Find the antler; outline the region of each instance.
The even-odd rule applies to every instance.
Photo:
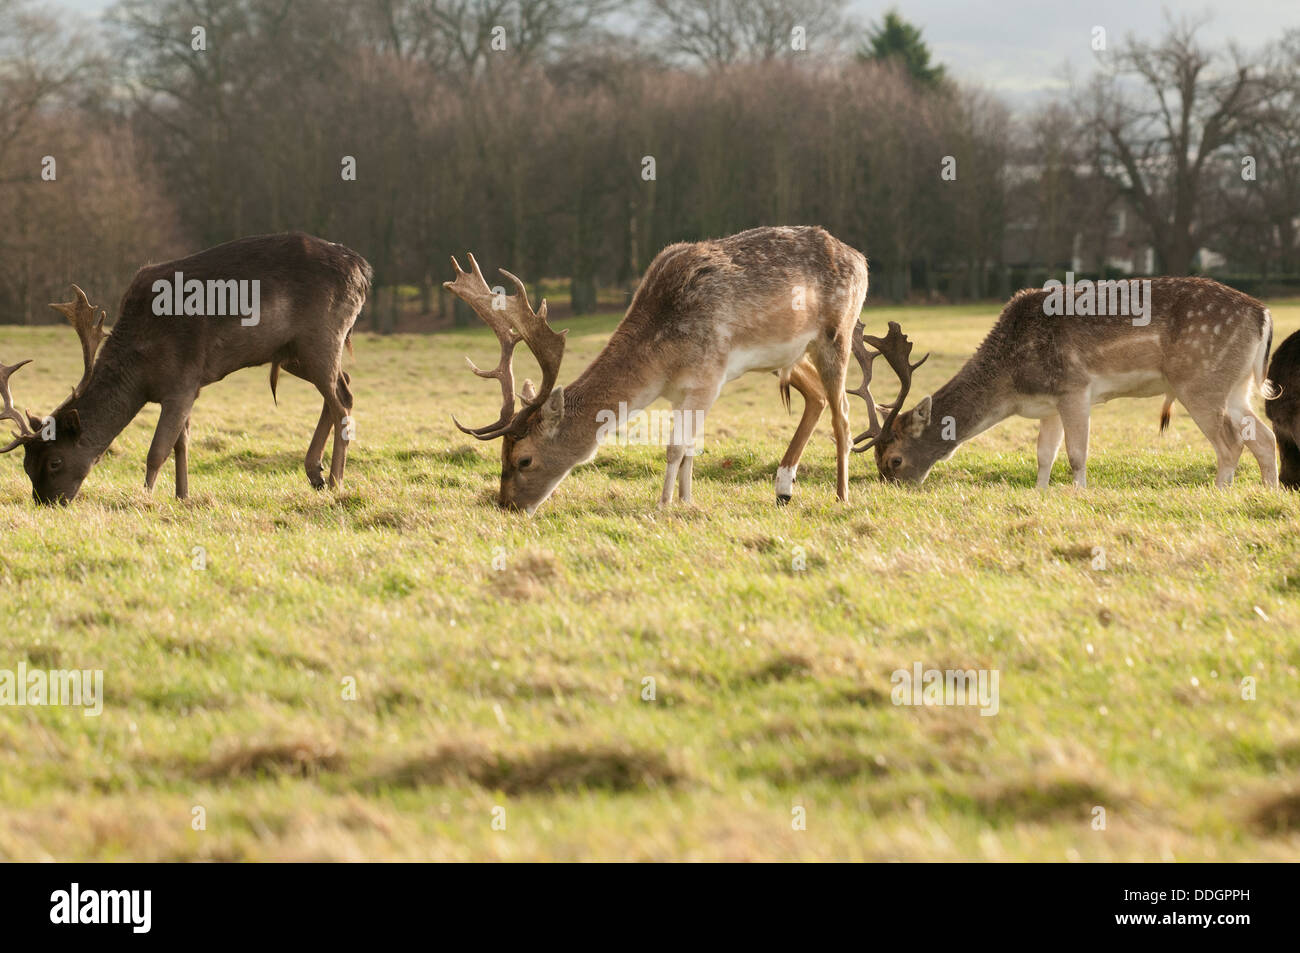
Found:
[[[9,385],[9,377],[19,369],[31,361],[24,360],[12,366],[6,366],[0,363],[0,397],[3,401],[3,410],[0,410],[0,420],[7,419],[17,423],[19,431],[11,442],[5,446],[0,448],[0,454],[9,452],[35,437],[35,433],[31,430],[24,416],[15,410],[13,403]]]
[[[565,346],[567,331],[556,332],[547,325],[547,305],[544,299],[535,313],[532,309],[522,280],[504,269],[499,270],[515,287],[517,294],[509,296],[494,294],[488,286],[474,257],[471,253],[468,257],[472,272],[463,271],[453,255],[451,260],[457,277],[443,286],[465,301],[495,333],[501,345],[501,353],[496,369],[483,371],[467,358],[470,367],[478,377],[497,379],[501,384],[503,400],[500,416],[494,423],[478,428],[467,428],[453,420],[461,431],[483,441],[518,432],[536,408],[548,398],[555,385]],[[512,360],[514,347],[522,339],[536,357],[543,374],[541,389],[535,394],[526,385],[524,395],[525,405],[516,414]]]
[[[866,402],[870,423],[865,435],[874,435],[880,432],[880,424],[877,414],[876,404],[870,392],[869,386],[872,378],[874,359],[879,356],[879,352],[868,352],[863,341],[865,328],[860,319],[855,325],[852,340],[852,353],[859,365],[863,375],[862,383],[857,389],[845,390],[847,394],[859,396]]]
[[[888,405],[888,413],[883,423],[877,428],[874,409],[871,414],[872,426],[854,439],[854,452],[863,452],[878,444],[888,440],[894,423],[910,390],[912,375],[929,357],[929,352],[919,361],[913,364],[909,360],[913,344],[902,332],[898,322],[889,321],[887,334],[884,339],[864,334],[861,339],[878,350],[869,353],[858,343],[856,328],[853,351],[860,363],[865,359],[869,362],[863,365],[865,378],[861,390],[866,390],[870,379],[870,366],[876,356],[883,355],[900,380],[901,385],[899,395],[892,405]],[[867,395],[868,406],[873,404]]]
[[[480,370],[469,357],[465,358],[472,371],[481,378],[495,378],[500,382],[503,400],[501,412],[496,422],[480,428],[466,428],[453,419],[459,429],[480,439],[490,439],[500,434],[513,417],[515,399],[512,361],[514,348],[521,339],[503,310],[497,310],[492,307],[492,294],[473,255],[468,256],[472,274],[461,269],[454,255],[451,260],[456,272],[456,280],[444,283],[444,287],[468,303],[492,329],[500,342],[501,352],[496,369],[489,371]]]
[[[84,391],[89,381],[98,350],[106,334],[103,328],[103,323],[107,315],[103,309],[98,309],[90,303],[84,292],[78,285],[72,284],[77,299],[64,303],[51,303],[50,307],[65,315],[76,331],[81,341],[84,368],[83,377],[74,390],[74,396],[80,396]]]

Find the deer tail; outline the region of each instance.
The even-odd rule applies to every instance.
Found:
[[[1163,432],[1169,427],[1172,414],[1172,407],[1175,397],[1171,394],[1167,394],[1162,408],[1160,420],[1160,431]]]
[[[1262,396],[1267,400],[1275,400],[1281,396],[1281,390],[1276,383],[1267,377],[1268,364],[1273,340],[1273,326],[1271,314],[1268,309],[1264,309],[1263,314],[1265,324],[1266,336],[1260,349],[1257,353],[1257,358],[1253,371],[1253,375]]]
[[[281,363],[277,362],[272,362],[270,370],[270,386],[273,398],[273,402],[278,406],[277,388]]]
[[[791,402],[790,389],[791,369],[787,368],[778,372],[780,396],[787,413],[791,413]]]

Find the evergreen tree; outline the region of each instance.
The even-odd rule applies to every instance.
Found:
[[[866,44],[858,51],[858,57],[865,61],[883,62],[897,60],[902,62],[910,76],[920,84],[933,87],[941,85],[945,78],[944,66],[931,64],[931,53],[923,39],[921,29],[903,19],[896,9],[887,12],[883,20],[870,28]]]

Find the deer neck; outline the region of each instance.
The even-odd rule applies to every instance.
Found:
[[[1004,373],[988,365],[977,356],[968,362],[959,372],[932,395],[931,424],[941,442],[949,444],[951,450],[1012,415],[1014,411],[1009,377]]]
[[[610,413],[623,419],[645,408],[662,394],[663,382],[653,360],[647,362],[644,346],[638,349],[628,335],[621,334],[621,326],[607,345],[578,378],[565,388],[564,430],[566,439],[578,443],[594,453],[602,427],[607,427]]]
[[[119,434],[135,417],[147,402],[144,382],[123,353],[123,346],[114,347],[115,336],[110,335],[95,365],[85,390],[81,395],[70,399],[69,405],[77,410],[81,426],[80,442],[94,451],[97,457],[102,454]]]

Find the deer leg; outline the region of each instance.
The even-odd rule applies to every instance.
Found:
[[[849,417],[849,403],[842,381],[838,393],[838,415],[832,417],[836,427],[837,461],[837,499],[842,502],[847,500],[849,455],[851,448],[851,441]],[[832,404],[833,415],[837,405]]]
[[[665,481],[660,500],[660,507],[666,507],[671,504],[674,485],[676,481],[684,455],[684,446],[674,442],[669,444],[666,451],[666,470]]]
[[[316,490],[322,489],[326,486],[322,462],[325,446],[333,426],[333,417],[328,400],[324,405],[304,460],[304,468],[310,484]],[[315,383],[309,372],[295,359],[282,362],[281,369],[310,383]]]
[[[196,395],[188,395],[187,397],[163,402],[159,421],[147,455],[146,488],[151,492],[156,483],[160,470],[180,439],[189,417]]]
[[[1275,488],[1278,484],[1277,442],[1274,433],[1260,417],[1250,408],[1247,397],[1243,393],[1239,404],[1230,406],[1229,414],[1239,434],[1259,465],[1263,482],[1266,487]]]
[[[328,403],[323,405],[320,417],[305,457],[304,467],[311,486],[315,489],[323,489],[326,485],[323,476],[323,470],[322,459],[326,442],[332,429],[332,416]]]
[[[1037,446],[1037,461],[1038,465],[1037,488],[1047,488],[1050,482],[1050,476],[1064,433],[1062,419],[1058,414],[1041,420]]]
[[[346,459],[347,447],[351,438],[350,429],[353,400],[349,387],[350,377],[340,370],[332,388],[319,388],[325,400],[325,410],[329,413],[334,432],[334,440],[330,463],[329,486],[335,489],[341,487]]]
[[[1289,490],[1300,490],[1300,447],[1284,432],[1279,432],[1277,439],[1281,460],[1280,475],[1280,482],[1283,487]]]
[[[776,501],[778,506],[788,503],[792,497],[793,487],[802,454],[820,418],[828,403],[828,399],[815,369],[807,360],[801,359],[792,369],[790,375],[790,385],[798,390],[804,401],[803,413],[794,436],[778,467],[775,480]]]
[[[848,397],[846,390],[847,370],[851,347],[851,331],[845,330],[830,341],[826,341],[812,353],[813,362],[829,401],[837,456],[836,485],[838,501],[844,502],[847,498],[848,478],[848,462],[851,445]]]
[[[1086,466],[1090,428],[1090,403],[1086,392],[1079,392],[1062,398],[1058,403],[1058,412],[1061,423],[1068,459],[1073,475],[1073,484],[1077,487],[1087,487]]]
[[[1243,447],[1240,426],[1234,422],[1224,405],[1197,401],[1189,401],[1180,395],[1179,399],[1187,409],[1189,414],[1208,439],[1215,450],[1217,461],[1216,488],[1226,488],[1232,484]]]
[[[174,447],[176,495],[178,499],[188,499],[188,446],[190,419],[187,415]]]
[[[674,483],[678,485],[678,499],[683,504],[689,504],[691,499],[695,437],[722,386],[718,384],[704,388],[696,388],[686,393],[684,397],[674,408],[672,434],[666,452],[666,468],[665,481],[660,501],[660,507],[671,505]]]
[[[692,489],[694,452],[692,447],[688,446],[685,451],[678,473],[678,501],[684,505],[690,505],[692,501]]]

